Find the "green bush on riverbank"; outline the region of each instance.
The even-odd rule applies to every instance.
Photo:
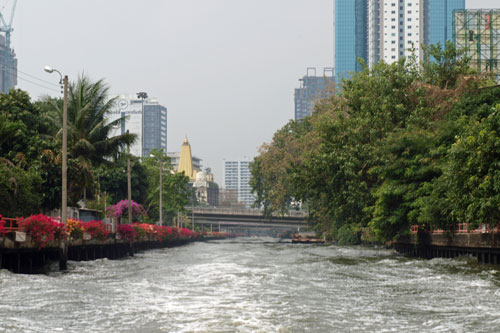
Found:
[[[343,243],[357,243],[362,230],[362,239],[375,239],[381,242],[409,233],[410,225],[416,224],[453,231],[457,223],[468,222],[475,226],[484,223],[496,223],[500,218],[500,151],[495,147],[500,147],[500,87],[487,76],[475,74],[468,66],[468,60],[448,44],[445,50],[432,46],[427,50],[424,61],[420,64],[404,59],[390,65],[381,62],[370,69],[365,66],[363,71],[340,83],[339,93],[317,104],[313,115],[301,121],[292,121],[276,132],[271,143],[262,146],[260,155],[253,161],[251,184],[256,193],[256,204],[265,206],[266,212],[287,210],[293,201],[300,200],[309,211],[311,223],[317,232]],[[437,61],[429,61],[432,55]]]

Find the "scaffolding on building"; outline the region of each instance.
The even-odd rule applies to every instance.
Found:
[[[483,9],[468,9],[466,10],[458,10],[454,11],[453,20],[453,40],[457,50],[464,50],[465,56],[470,58],[470,66],[475,69],[480,73],[486,73],[490,72],[495,75],[498,80],[500,76],[500,9],[493,9],[489,10]]]

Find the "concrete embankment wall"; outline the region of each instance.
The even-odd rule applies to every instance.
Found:
[[[452,258],[460,256],[472,256],[477,258],[478,262],[487,264],[500,265],[500,233],[457,233],[453,234],[445,233],[438,233],[418,232],[418,233],[399,238],[393,245],[396,251],[400,253],[416,257],[430,259],[439,257],[444,258]]]
[[[131,256],[140,251],[178,246],[197,240],[197,239],[166,241],[147,241],[131,243],[122,240],[110,239],[104,242],[93,240],[71,242],[68,247],[67,260],[76,261],[86,261],[104,258],[112,259],[119,259],[124,257]],[[0,269],[6,269],[16,273],[30,274],[40,272],[48,263],[61,260],[61,250],[60,243],[54,242],[41,249],[38,249],[28,242],[20,243],[7,238],[0,238]]]

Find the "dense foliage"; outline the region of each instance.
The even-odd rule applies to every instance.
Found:
[[[153,222],[158,220],[158,206],[159,190],[158,165],[153,158],[141,159],[124,153],[126,145],[134,142],[137,136],[127,133],[115,136],[110,135],[112,128],[120,123],[122,118],[109,123],[107,116],[116,101],[108,96],[109,88],[103,80],[93,81],[82,74],[76,81],[69,84],[68,112],[68,205],[75,207],[83,205],[103,211],[112,204],[127,197],[127,158],[131,161],[132,199],[146,207]],[[38,101],[32,102],[28,94],[21,90],[12,90],[7,94],[0,94],[0,212],[7,217],[27,216],[41,212],[47,212],[61,207],[61,166],[62,112],[63,102],[61,98],[45,97]],[[181,174],[172,174],[169,160],[163,152],[154,152],[158,157],[162,156],[164,172],[162,191],[164,214],[164,222],[171,222],[174,216],[189,202],[190,192],[187,187],[188,178]]]
[[[468,65],[468,59],[457,53],[450,43],[444,50],[438,45],[428,48],[422,64],[416,64],[414,59],[404,59],[389,65],[382,62],[355,75],[341,83],[338,94],[318,103],[312,116],[300,121],[292,121],[276,132],[270,144],[265,144],[251,166],[252,175],[251,184],[257,197],[256,205],[263,206],[267,213],[288,210],[298,201],[309,211],[311,223],[317,232],[342,243],[355,243],[361,240],[374,241],[387,241],[409,232],[411,225],[417,224],[430,228],[454,229],[457,223],[467,222],[477,226],[482,223],[497,223],[500,218],[499,129],[500,87],[486,76],[475,75]]]

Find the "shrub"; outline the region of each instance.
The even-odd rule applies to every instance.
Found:
[[[136,233],[135,228],[130,225],[126,224],[121,224],[117,226],[117,231],[121,238],[126,240],[130,243],[134,242],[136,238]]]
[[[97,221],[93,220],[94,221],[86,222],[82,222],[82,224],[86,232],[90,234],[92,238],[102,241],[106,240],[108,238],[109,232],[106,227],[106,224],[101,221]]]
[[[360,230],[357,228],[351,225],[343,225],[338,231],[337,235],[338,243],[341,245],[355,245],[360,243]]]
[[[70,237],[76,240],[82,238],[83,236],[84,228],[81,221],[80,220],[72,219],[67,219],[67,226]]]
[[[67,233],[67,229],[64,224],[56,221],[50,217],[44,215],[38,214],[40,215],[33,215],[23,220],[19,224],[20,228],[28,234],[31,235],[33,243],[40,249],[44,247],[51,242],[55,240],[60,240],[66,237]]]

